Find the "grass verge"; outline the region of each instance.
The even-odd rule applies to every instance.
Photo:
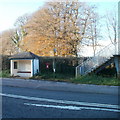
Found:
[[[61,74],[55,73],[57,74],[51,73],[41,73],[43,74],[39,74],[33,77],[31,77],[31,79],[44,80],[59,81],[74,83],[79,84],[87,84],[102,85],[116,86],[120,86],[120,79],[118,79],[114,77],[104,77],[95,75],[91,75],[81,76],[77,78],[76,79],[73,75],[65,74]],[[10,77],[10,71],[8,70],[3,70],[5,71],[0,71],[0,77]]]
[[[120,86],[120,80],[115,77],[105,77],[94,75],[88,75],[84,76],[81,76],[77,78],[72,79],[72,81],[70,82],[76,83],[85,84],[89,84],[102,85],[116,86]]]
[[[61,74],[55,74],[55,75],[52,73],[43,73],[45,74],[40,74],[33,77],[32,78],[32,79],[36,79],[40,80],[38,79],[42,80],[41,79],[45,80],[58,81],[68,82],[72,83],[81,84],[87,84],[102,85],[116,86],[120,86],[120,80],[114,77],[104,77],[95,75],[91,75],[81,76],[77,78],[76,79],[73,75]]]
[[[69,80],[73,79],[74,77],[74,75],[62,74],[55,73],[57,74],[51,73],[44,73],[31,77],[31,79],[39,79],[37,80],[41,79],[45,80],[58,81],[62,81],[71,82]]]

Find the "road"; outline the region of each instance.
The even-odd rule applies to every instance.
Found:
[[[119,116],[120,111],[118,108],[118,97],[117,95],[97,94],[90,93],[70,92],[65,91],[47,90],[39,89],[27,88],[13,87],[7,86],[3,86],[2,89],[2,93],[0,93],[2,97],[2,102],[3,108],[2,110],[3,114],[2,118],[118,118]]]

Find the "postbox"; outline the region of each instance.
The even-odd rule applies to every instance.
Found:
[[[49,69],[50,65],[50,63],[46,63],[46,69]]]

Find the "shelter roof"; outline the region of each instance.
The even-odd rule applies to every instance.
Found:
[[[39,56],[38,56],[31,52],[23,52],[16,54],[11,56],[11,57],[8,58],[12,59],[35,59],[35,58],[39,59]]]

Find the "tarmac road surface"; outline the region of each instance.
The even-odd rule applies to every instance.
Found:
[[[119,118],[120,111],[118,108],[118,97],[117,95],[89,93],[67,91],[63,91],[49,90],[38,89],[28,88],[14,87],[8,86],[3,86],[2,89],[2,93],[1,91],[0,96],[2,96],[2,118]]]

